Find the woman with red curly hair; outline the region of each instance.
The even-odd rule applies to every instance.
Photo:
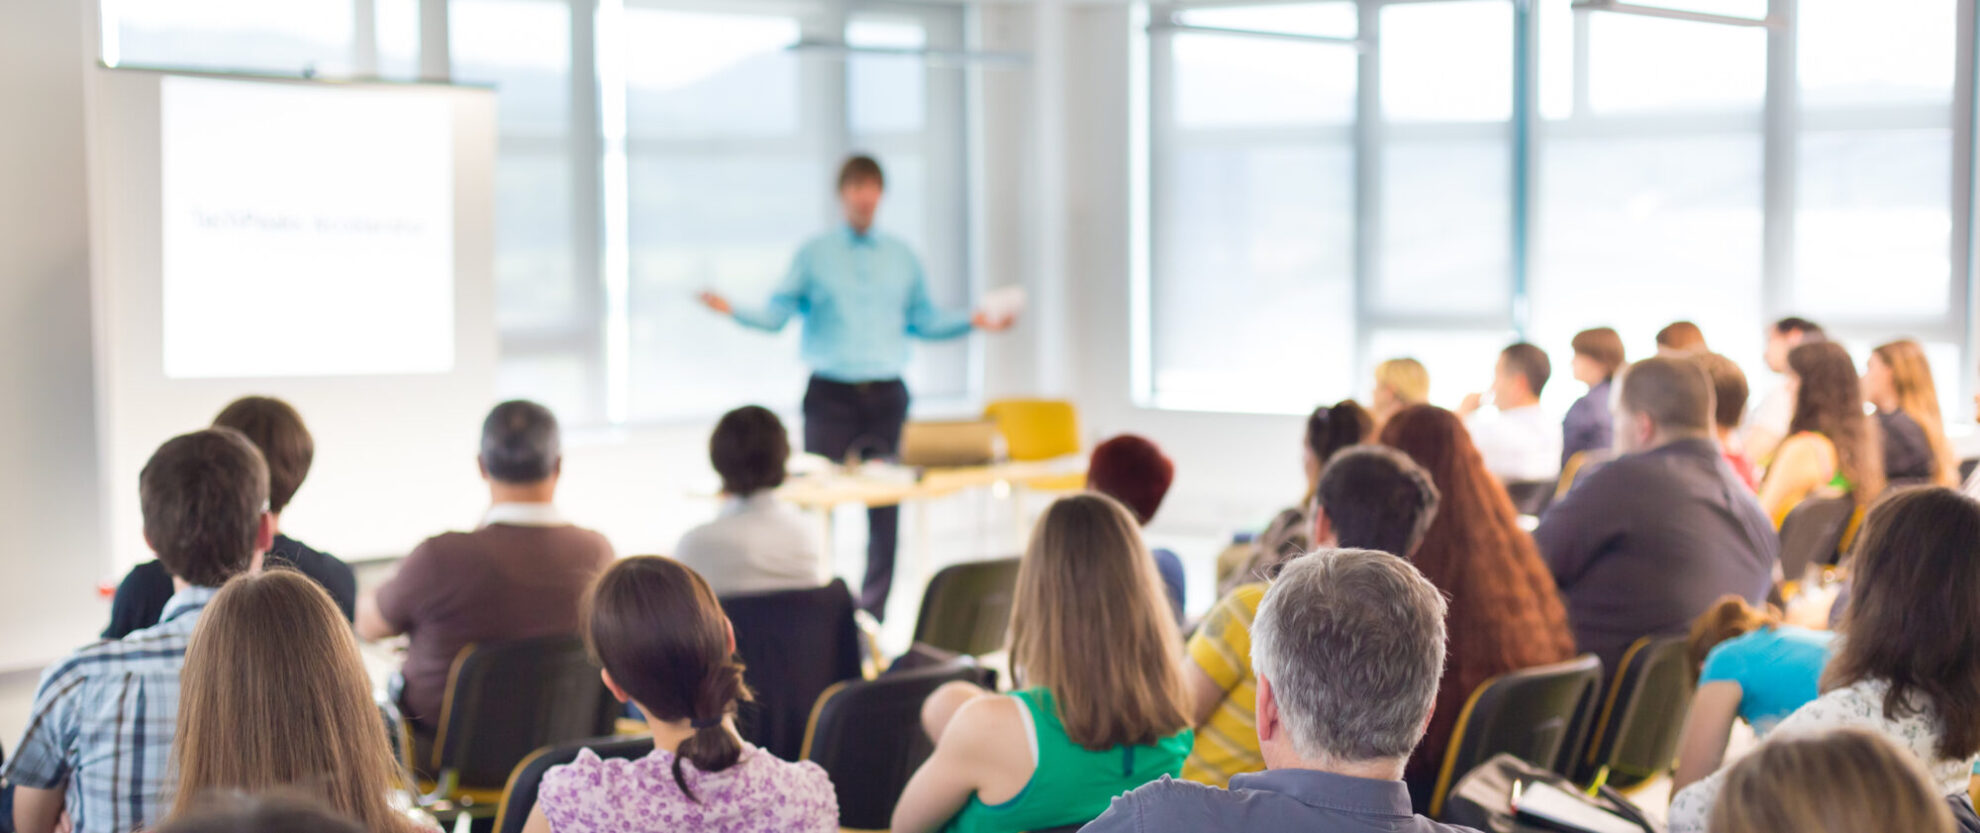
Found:
[[[1409,762],[1405,775],[1419,809],[1426,803],[1460,713],[1471,693],[1488,678],[1513,671],[1566,660],[1575,655],[1575,645],[1557,588],[1531,537],[1517,525],[1517,513],[1503,485],[1489,473],[1464,424],[1454,413],[1433,406],[1417,405],[1398,412],[1384,426],[1378,441],[1405,453],[1429,473],[1442,498],[1439,508],[1422,542],[1410,560],[1451,601],[1447,622],[1450,642],[1447,662],[1429,729]]]

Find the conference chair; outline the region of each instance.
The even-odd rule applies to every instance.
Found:
[[[913,642],[960,654],[979,656],[1002,650],[1008,627],[1020,559],[1014,557],[950,565],[940,570],[930,582],[923,597],[913,637]]]
[[[1037,399],[1005,399],[991,402],[986,406],[985,417],[994,423],[1004,440],[1006,457],[1012,462],[1040,462],[1078,455],[1082,450],[1076,407],[1070,401]],[[1084,470],[1077,472],[1039,476],[1025,479],[1020,485],[1039,491],[1076,491],[1085,487]]]
[[[1430,818],[1439,817],[1451,786],[1464,775],[1497,754],[1510,753],[1536,766],[1556,769],[1581,734],[1581,702],[1595,692],[1600,683],[1601,663],[1595,655],[1587,654],[1565,662],[1521,670],[1488,679],[1471,694],[1459,716],[1428,804]]]
[[[636,759],[648,755],[655,748],[651,736],[632,737],[610,736],[560,744],[537,749],[515,767],[510,775],[502,795],[494,826],[495,833],[521,833],[538,797],[542,778],[551,767],[572,763],[582,750],[590,749],[601,759]]]
[[[1549,502],[1557,502],[1566,496],[1582,477],[1592,473],[1614,458],[1613,452],[1605,450],[1587,450],[1576,452],[1566,460]]]
[[[1960,482],[1963,484],[1971,479],[1976,468],[1980,468],[1980,458],[1967,458],[1960,461],[1959,466],[1959,474]]]
[[[457,809],[477,819],[495,813],[509,777],[518,763],[540,748],[611,733],[621,707],[603,683],[582,642],[576,636],[562,635],[505,642],[469,644],[459,652],[450,672],[436,734],[428,749],[411,741],[409,732],[401,735],[402,748],[415,753],[406,765],[419,775],[421,803],[438,811]]]
[[[1798,584],[1811,566],[1837,563],[1842,544],[1856,510],[1855,501],[1850,495],[1829,497],[1808,497],[1794,506],[1784,520],[1779,532],[1779,559],[1783,584],[1789,585]]]
[[[856,680],[834,684],[820,695],[810,713],[803,740],[801,759],[816,762],[829,774],[837,793],[841,826],[853,830],[885,830],[890,826],[892,812],[909,779],[934,749],[921,724],[922,703],[939,687],[952,681],[965,681],[988,687],[994,684],[994,671],[977,666],[964,657],[941,666],[885,675],[875,680]]]
[[[1519,514],[1537,517],[1542,514],[1551,503],[1556,487],[1556,481],[1513,481],[1505,483],[1505,488]]]
[[[860,633],[854,619],[856,605],[844,581],[836,579],[823,588],[724,597],[721,601],[733,628],[739,657],[745,666],[744,678],[755,699],[740,705],[737,726],[744,739],[786,760],[797,760],[802,748],[808,716],[819,696],[835,683],[862,677]]]
[[[1686,636],[1640,638],[1626,651],[1606,692],[1576,779],[1580,783],[1604,782],[1621,790],[1630,790],[1669,772],[1674,764],[1683,722],[1696,686],[1688,666]]]

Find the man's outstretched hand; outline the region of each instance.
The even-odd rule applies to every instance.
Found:
[[[711,291],[704,291],[699,294],[699,301],[705,306],[718,313],[726,315],[733,313],[733,308],[729,301],[721,295]]]
[[[987,312],[978,311],[973,314],[971,321],[974,327],[987,332],[996,333],[1008,330],[1015,324],[1015,316],[1008,315],[993,319]]]

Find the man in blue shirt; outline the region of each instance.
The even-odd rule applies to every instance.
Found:
[[[843,462],[894,455],[908,411],[909,396],[901,377],[910,355],[910,337],[933,340],[961,337],[978,328],[994,332],[1009,328],[1012,320],[940,309],[933,303],[918,259],[903,241],[871,228],[884,188],[884,174],[875,159],[856,155],[844,163],[837,179],[846,225],[809,240],[796,254],[786,277],[762,307],[738,307],[717,293],[703,292],[702,303],[744,325],[774,334],[798,314],[805,318],[801,353],[814,372],[803,402],[806,451]],[[859,604],[877,618],[883,618],[892,579],[898,524],[898,506],[869,508],[868,565]]]

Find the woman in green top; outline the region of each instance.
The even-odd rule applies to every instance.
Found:
[[[941,688],[923,706],[923,723],[936,748],[907,786],[891,820],[894,833],[1007,833],[1082,824],[1103,814],[1114,797],[1162,776],[1177,776],[1193,743],[1179,663],[1180,640],[1158,577],[1132,514],[1110,498],[1089,494],[1063,498],[1048,508],[1038,523],[1021,564],[1013,607],[1009,651],[1018,692],[1002,697],[959,682]]]
[[[1881,444],[1872,421],[1864,413],[1862,388],[1853,362],[1844,347],[1832,342],[1807,342],[1793,349],[1788,358],[1788,385],[1796,400],[1788,439],[1781,444],[1767,470],[1760,492],[1760,502],[1778,527],[1795,505],[1810,495],[1852,494],[1859,506],[1866,506],[1882,492],[1885,482]]]

